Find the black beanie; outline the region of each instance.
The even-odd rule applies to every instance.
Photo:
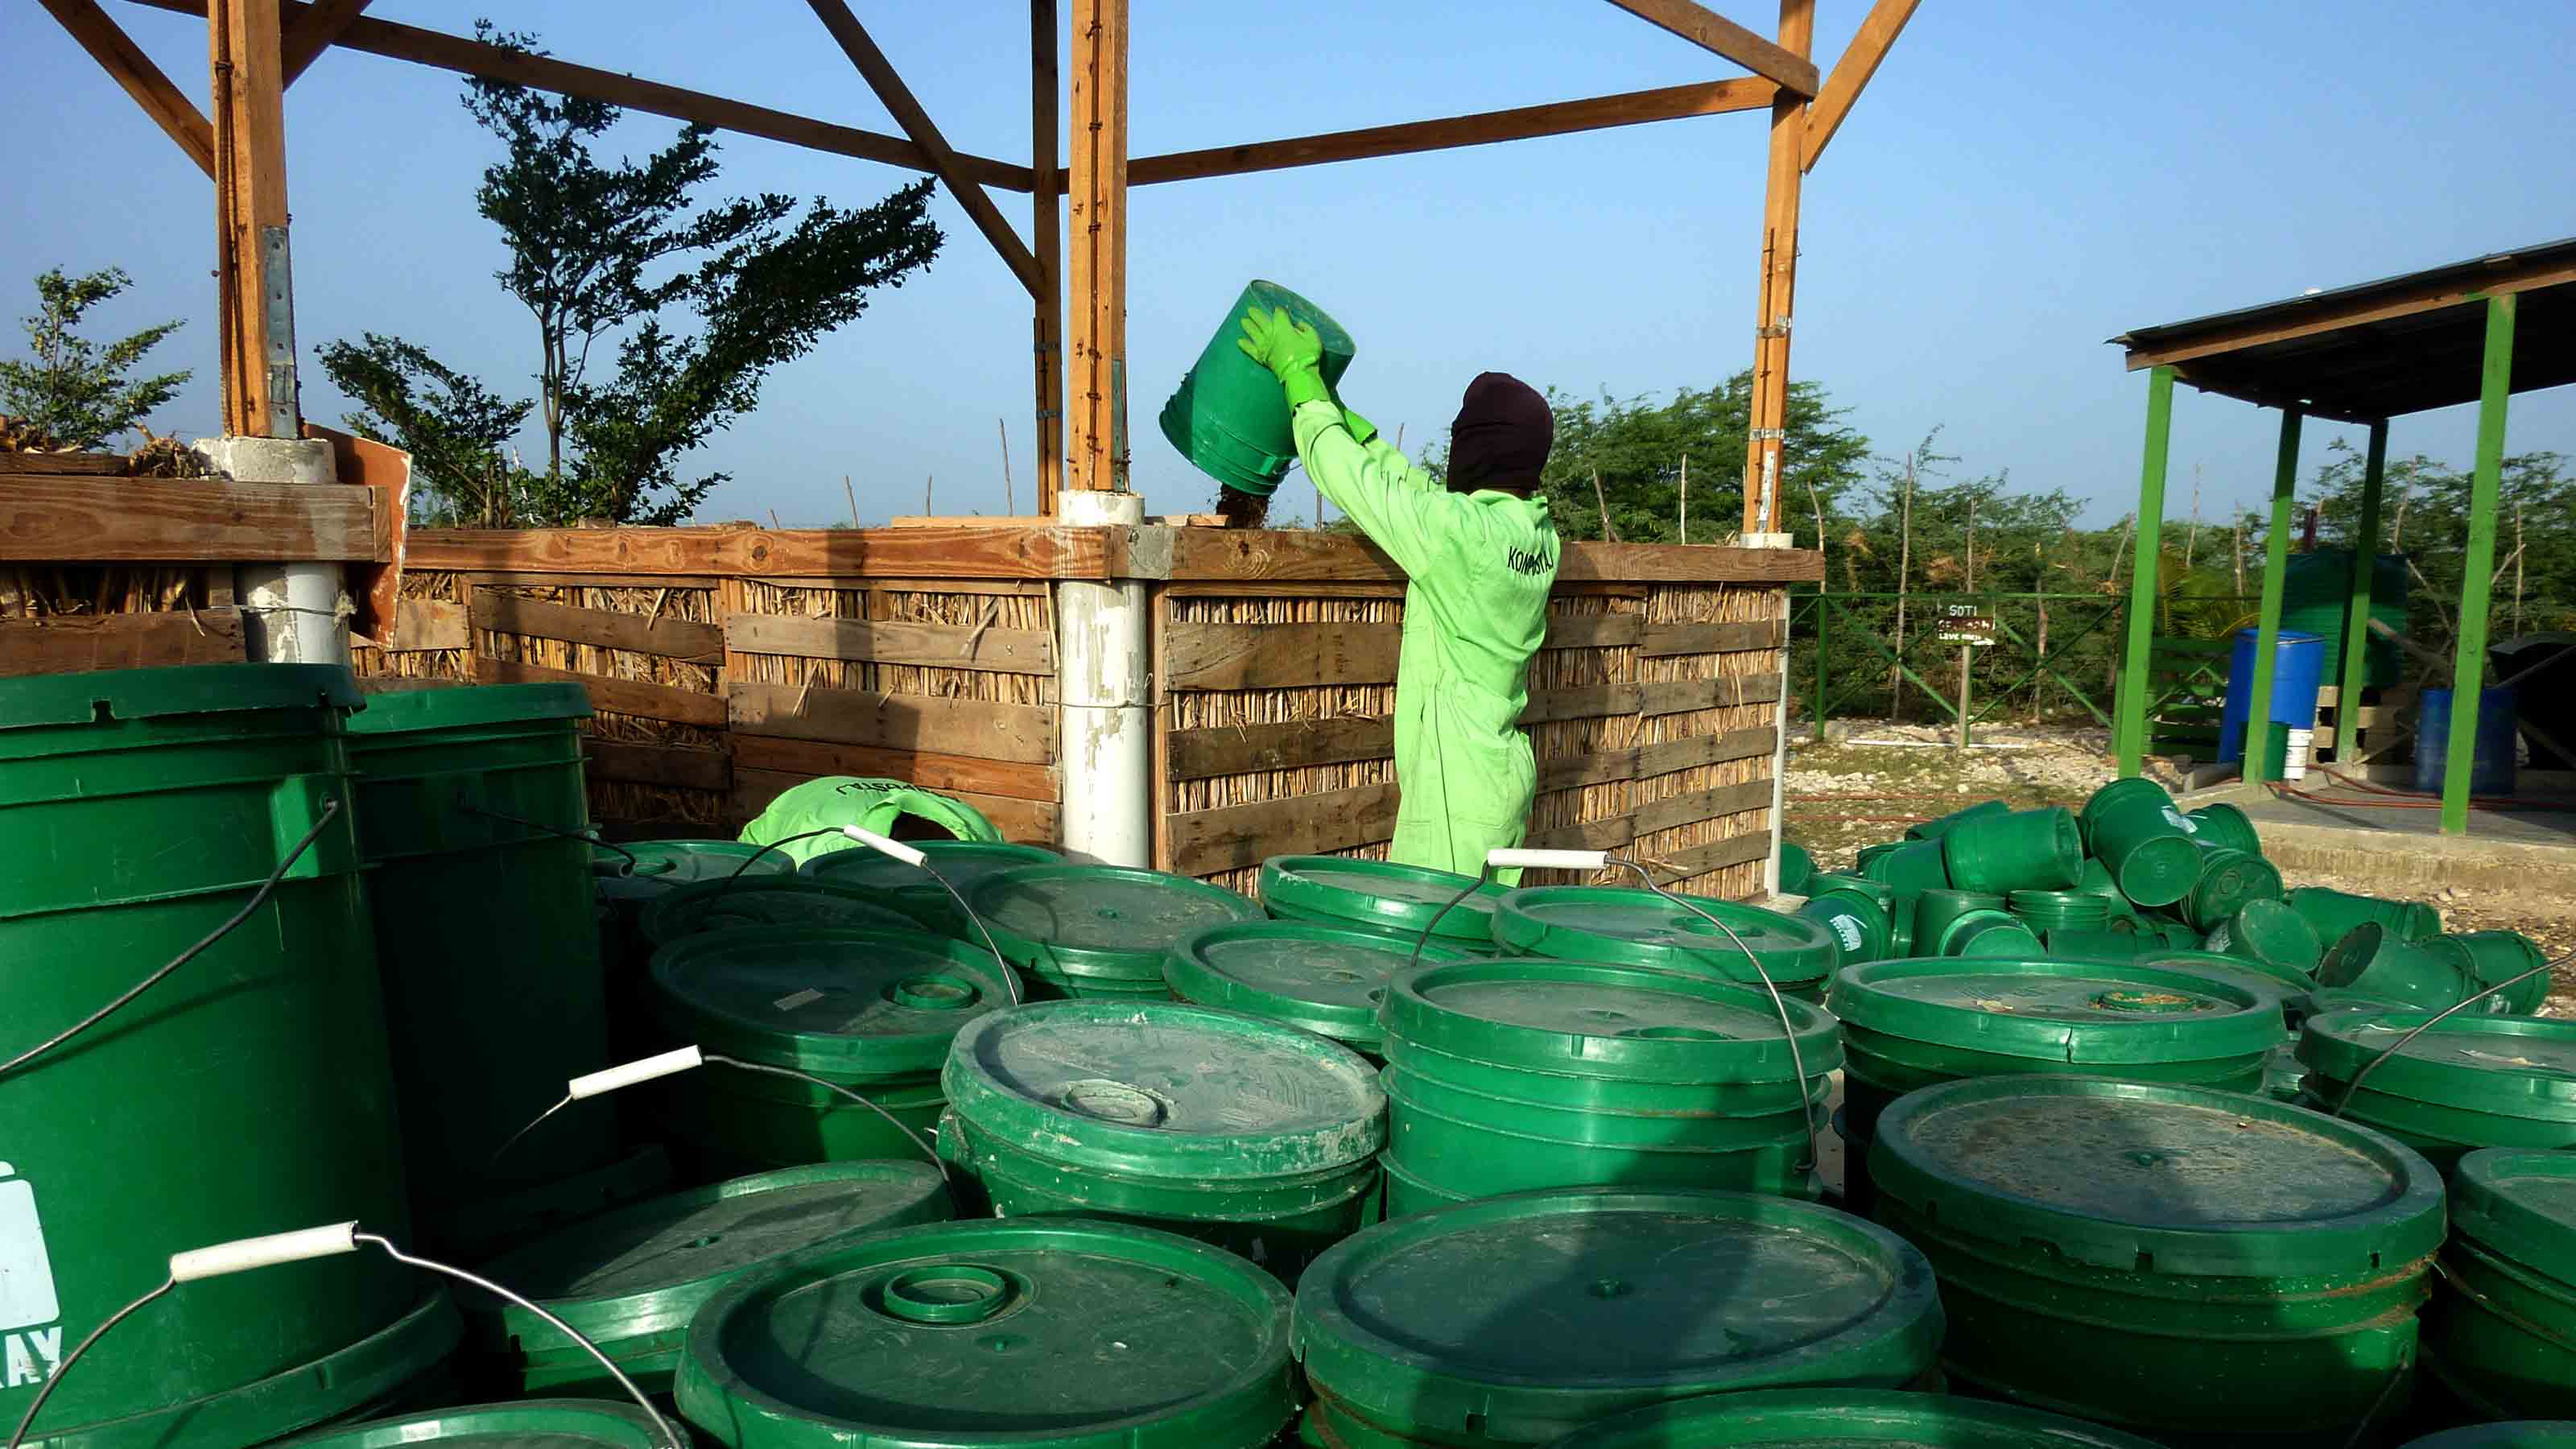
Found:
[[[1487,488],[1536,491],[1553,441],[1553,414],[1544,396],[1519,380],[1503,373],[1485,372],[1470,382],[1453,424],[1447,478],[1449,488],[1459,491]]]

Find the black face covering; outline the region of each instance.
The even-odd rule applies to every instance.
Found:
[[[1455,491],[1489,488],[1523,491],[1536,490],[1553,440],[1553,417],[1546,398],[1526,384],[1506,374],[1487,371],[1469,384],[1453,425],[1448,470],[1448,486]]]

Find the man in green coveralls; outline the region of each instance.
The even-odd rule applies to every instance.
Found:
[[[1243,319],[1241,349],[1280,378],[1289,404],[1300,461],[1320,490],[1409,576],[1397,685],[1395,764],[1401,801],[1390,855],[1395,861],[1476,875],[1489,849],[1521,844],[1536,790],[1533,750],[1517,722],[1527,702],[1527,671],[1544,635],[1546,602],[1559,564],[1560,545],[1539,480],[1552,441],[1553,417],[1544,397],[1517,379],[1489,371],[1470,383],[1452,431],[1446,487],[1421,471],[1332,396],[1320,374],[1321,344],[1314,328],[1255,308]]]

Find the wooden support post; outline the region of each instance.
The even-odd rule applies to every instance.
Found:
[[[168,135],[197,166],[211,177],[215,171],[211,123],[189,98],[155,65],[93,0],[41,0],[47,10]]]
[[[291,438],[301,436],[295,353],[283,120],[279,0],[212,0],[208,28],[212,82],[218,245],[219,326],[224,429],[234,435]]]
[[[1803,97],[1784,89],[1773,103],[1757,299],[1756,355],[1753,373],[1742,529],[1747,536],[1782,531],[1778,499],[1787,407],[1789,361],[1806,111]],[[1812,46],[1814,0],[1781,0],[1780,46],[1803,59]]]
[[[2358,753],[2361,700],[2371,639],[2369,626],[2376,561],[2380,544],[2381,509],[2389,425],[2385,418],[2370,425],[2366,446],[2365,467],[2349,593],[2349,611],[2344,632],[2344,654],[2338,678],[2338,719],[2335,743],[2338,763],[2348,762]]]
[[[2453,675],[2453,691],[2440,817],[2444,835],[2467,833],[2471,776],[2484,682],[2499,495],[2511,378],[2518,295],[2508,293],[2488,299],[2463,589]]]
[[[281,68],[282,84],[290,87],[321,54],[333,46],[366,9],[371,0],[318,0],[293,21],[281,47]]]
[[[2265,568],[2262,584],[2253,675],[2249,695],[2242,778],[2249,782],[2278,779],[2269,766],[2269,743],[2273,733],[2272,711],[2281,615],[2284,603],[2286,566],[2295,498],[2297,461],[2303,417],[2296,409],[2283,410],[2271,510],[2267,527]]]
[[[1066,484],[1075,489],[1125,491],[1128,473],[1124,291],[1126,277],[1128,0],[1073,0],[1072,33],[1076,51],[1071,80],[1072,143],[1068,172],[1068,381],[1071,461]]]
[[[1041,285],[1034,302],[1033,348],[1037,485],[1036,513],[1053,516],[1064,475],[1064,414],[1065,402],[1062,229],[1063,178],[1059,163],[1062,96],[1059,69],[1059,13],[1057,0],[1030,0],[1031,27],[1033,250]]]
[[[2115,713],[2114,749],[2119,776],[2126,778],[2143,774],[2157,582],[2175,371],[2171,366],[2158,366],[2150,372],[2146,436],[2136,525],[2129,615]]]

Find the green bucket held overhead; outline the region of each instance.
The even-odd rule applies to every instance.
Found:
[[[2463,1403],[2492,1418],[2576,1419],[2576,1153],[2487,1149],[2460,1157],[2451,1177],[2451,1235],[2440,1256],[2445,1274],[2425,1317],[2424,1363]],[[2576,1423],[2562,1424],[2565,1444],[2576,1445]]]
[[[1960,889],[2002,894],[2021,889],[2066,890],[2081,879],[2084,853],[2075,817],[2062,806],[1986,814],[1962,821],[1940,839],[1951,884]]]
[[[2152,780],[2134,777],[2109,782],[2088,799],[2079,818],[2084,841],[2091,854],[2104,862],[2121,894],[2138,907],[2167,906],[2184,899],[2202,871],[2201,853],[2195,848],[2199,826],[2177,808],[2167,790]]]
[[[1255,280],[1238,297],[1195,364],[1160,412],[1164,436],[1195,466],[1231,490],[1266,499],[1272,493],[1297,457],[1290,412],[1279,379],[1237,346],[1244,334],[1240,326],[1248,311],[1285,309],[1292,320],[1314,326],[1322,341],[1321,374],[1327,388],[1335,388],[1355,355],[1355,345],[1340,325],[1313,303],[1273,281]]]

